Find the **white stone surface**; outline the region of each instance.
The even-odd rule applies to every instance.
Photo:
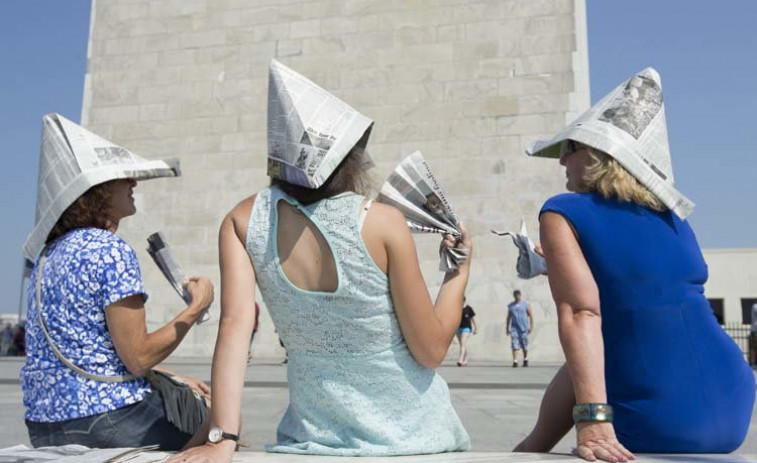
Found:
[[[527,463],[555,462],[574,463],[584,460],[565,454],[535,454],[496,452],[476,452],[454,453],[419,456],[405,456],[388,458],[356,457],[342,457],[286,455],[251,452],[237,454],[233,461],[240,463],[246,462],[267,463],[306,463],[339,462],[384,463],[388,461],[396,463]],[[635,461],[649,463],[691,462],[706,463],[744,463],[757,461],[757,455],[680,455],[669,454],[665,455],[640,455]]]
[[[509,342],[504,335],[505,306],[517,287],[533,305],[536,323],[530,354],[534,360],[561,360],[553,304],[544,278],[518,281],[515,270],[516,250],[507,240],[489,234],[491,228],[516,228],[523,217],[536,236],[538,209],[546,198],[564,189],[564,175],[555,161],[526,159],[522,151],[533,139],[558,131],[573,114],[588,107],[588,64],[584,0],[480,0],[391,1],[381,0],[201,0],[165,2],[94,0],[82,121],[90,128],[148,158],[181,157],[184,177],[138,185],[140,212],[122,223],[120,234],[138,250],[150,298],[147,311],[151,329],[171,319],[182,305],[143,251],[146,235],[161,229],[188,273],[209,275],[217,284],[217,229],[225,213],[242,198],[269,184],[265,172],[267,67],[272,57],[314,80],[376,121],[368,147],[377,164],[374,177],[379,184],[403,156],[420,149],[436,172],[455,209],[474,234],[476,248],[468,296],[482,331],[470,341],[470,350],[475,359],[509,359]],[[443,279],[436,269],[438,237],[420,236],[417,241],[421,265],[433,297]],[[218,323],[213,321],[192,330],[176,354],[210,356]],[[271,321],[264,307],[255,355],[269,357],[281,354]]]
[[[342,457],[276,454],[256,452],[239,452],[234,455],[233,462],[238,463],[250,462],[271,463],[294,463],[355,462],[376,463],[390,460],[395,463],[416,463],[433,462],[456,463],[510,463],[573,462],[582,461],[570,455],[510,453],[480,453],[473,452],[391,457]],[[0,461],[64,461],[68,462],[79,461],[85,458],[89,461],[109,461],[124,458],[136,463],[156,463],[165,461],[174,454],[166,452],[140,452],[135,449],[126,448],[114,449],[88,449],[84,447],[75,447],[67,446],[62,448],[50,447],[39,449],[23,448],[0,448]],[[655,463],[683,461],[694,461],[706,463],[734,463],[755,461],[753,456],[709,455],[645,455],[636,461]],[[63,460],[58,459],[62,454],[66,455]]]
[[[507,362],[496,363],[478,362],[474,361],[466,368],[458,368],[452,363],[445,364],[438,371],[449,384],[452,403],[471,438],[472,450],[476,452],[508,452],[524,438],[534,425],[544,390],[559,366],[535,364],[528,368],[510,368]],[[285,374],[286,368],[280,364],[283,357],[257,360],[247,368],[242,408],[243,427],[241,436],[252,444],[250,451],[261,452],[265,445],[275,441],[276,428],[286,409],[289,400]],[[20,358],[4,357],[0,361],[0,448],[20,444],[29,445],[26,428],[23,424],[23,407],[18,375],[22,363]],[[210,362],[204,359],[171,357],[164,366],[182,374],[208,380],[210,376]],[[753,413],[751,426],[744,443],[736,452],[741,455],[757,455],[757,413]],[[575,445],[575,433],[571,432],[554,447],[554,453],[568,454]],[[697,461],[696,457],[690,456],[673,461]]]

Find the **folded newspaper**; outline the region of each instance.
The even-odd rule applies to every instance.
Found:
[[[420,152],[416,151],[404,159],[390,175],[384,183],[378,196],[378,201],[395,207],[402,212],[411,231],[418,233],[434,233],[449,234],[457,237],[461,236],[458,219],[451,207],[434,175]],[[457,269],[468,257],[464,250],[453,248],[443,247],[441,251],[440,270],[446,272],[450,272]]]
[[[694,204],[675,188],[667,131],[661,81],[659,74],[652,68],[646,68],[632,76],[609,93],[550,140],[538,141],[526,152],[531,156],[559,158],[568,140],[573,140],[609,154],[678,216],[683,219],[693,211]]]
[[[358,149],[364,165],[371,167],[373,163],[365,148],[373,125],[373,121],[309,79],[277,61],[272,59],[269,72],[268,105],[268,173],[271,177],[309,188],[319,188],[332,174],[351,150]]]
[[[519,278],[528,279],[541,275],[546,274],[546,263],[543,257],[535,252],[535,246],[529,237],[526,226],[525,221],[521,221],[521,226],[520,233],[506,231],[502,232],[491,229],[492,233],[502,236],[509,235],[515,245],[518,249],[519,253],[516,265],[516,270]]]
[[[192,300],[191,296],[184,286],[186,277],[161,232],[155,232],[147,238],[148,246],[147,251],[163,274],[186,304],[189,305]],[[197,320],[195,324],[200,324],[211,318],[207,309]]]
[[[58,114],[53,113],[43,116],[42,140],[39,163],[35,223],[34,228],[27,238],[23,248],[24,258],[34,261],[44,246],[50,232],[65,210],[91,187],[111,180],[122,179],[134,179],[141,180],[180,176],[179,159],[157,160],[145,159],[130,151],[93,133]]]
[[[71,444],[63,446],[51,447],[30,448],[24,445],[18,445],[11,447],[0,449],[0,462],[17,462],[40,463],[54,462],[65,463],[154,463],[166,461],[171,454],[157,451],[158,445],[139,448],[122,448],[102,449],[90,448],[80,445]]]

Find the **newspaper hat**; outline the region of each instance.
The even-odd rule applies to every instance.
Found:
[[[363,148],[363,163],[368,168],[373,164],[364,149],[374,122],[308,79],[275,60],[272,60],[269,73],[268,106],[268,176],[311,189],[319,188],[333,173],[353,147]]]
[[[633,176],[682,219],[692,212],[694,204],[675,188],[667,133],[665,113],[660,77],[656,70],[650,67],[635,74],[613,90],[554,137],[545,141],[537,141],[527,153],[531,156],[560,158],[563,141],[572,140],[602,151],[613,157]]]
[[[111,180],[129,178],[141,180],[155,178],[180,176],[179,159],[149,161],[93,133],[55,113],[43,116],[42,140],[39,164],[35,227],[24,244],[23,251],[25,258],[34,260],[43,247],[48,235],[63,212],[91,187]]]

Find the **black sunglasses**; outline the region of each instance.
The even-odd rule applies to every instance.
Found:
[[[564,151],[562,154],[563,156],[572,154],[576,152],[581,149],[582,145],[579,145],[579,143],[572,140],[567,140]]]

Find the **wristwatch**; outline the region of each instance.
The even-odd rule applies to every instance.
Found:
[[[214,427],[210,429],[208,436],[208,441],[212,443],[217,443],[223,440],[231,440],[236,442],[238,446],[245,447],[249,447],[250,444],[245,441],[241,440],[239,436],[234,434],[224,432],[221,427]]]

